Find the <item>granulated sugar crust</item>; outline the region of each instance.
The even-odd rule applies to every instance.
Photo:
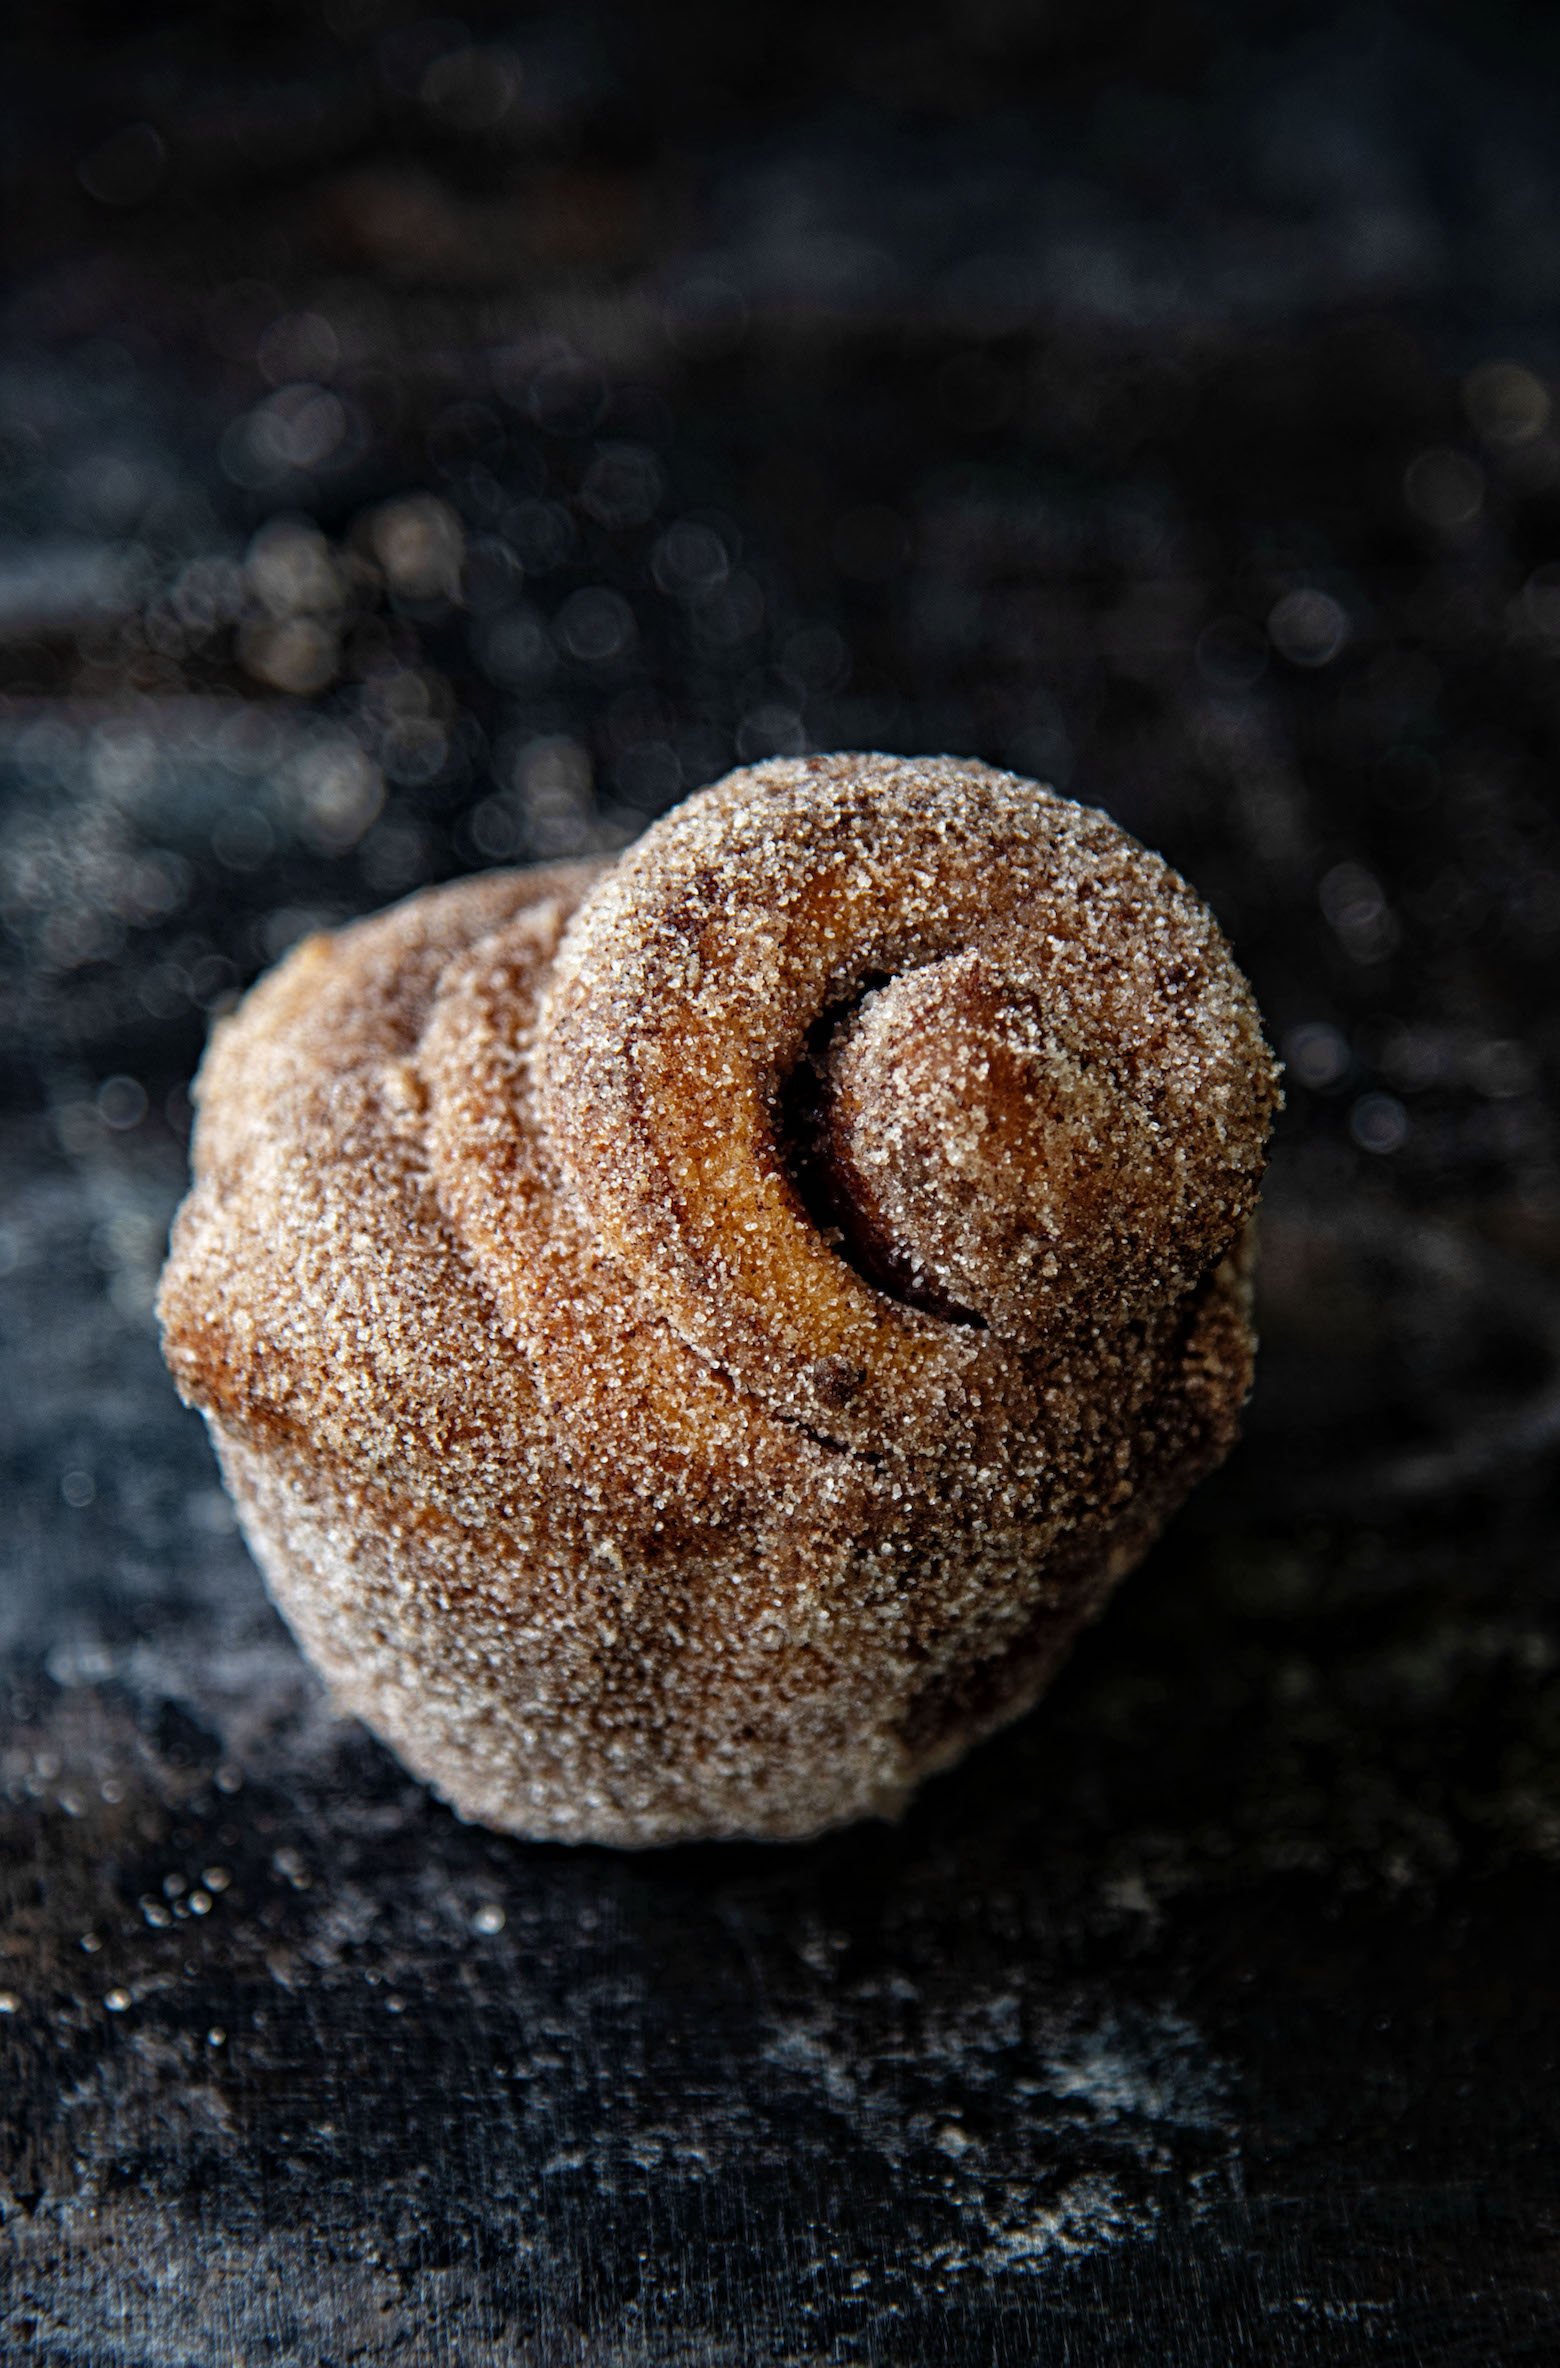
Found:
[[[657,825],[617,866],[565,865],[465,881],[298,948],[218,1030],[199,1082],[194,1186],[178,1221],[161,1300],[167,1356],[183,1393],[208,1415],[241,1517],[281,1608],[339,1696],[463,1813],[524,1834],[637,1843],[730,1833],[794,1836],[900,1805],[913,1783],[1032,1701],[1069,1643],[1196,1477],[1227,1451],[1251,1372],[1242,1240],[1277,1091],[1250,997],[1211,919],[1180,879],[1106,820],[1019,779],[952,760],[788,759],[731,776]],[[795,1082],[811,1063],[810,1140],[795,1140]]]

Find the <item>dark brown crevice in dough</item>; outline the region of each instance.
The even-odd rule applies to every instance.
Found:
[[[773,1412],[773,1419],[810,1440],[827,1453],[848,1459],[852,1463],[872,1471],[880,1470],[887,1459],[881,1451],[857,1447],[836,1438],[796,1416],[778,1410]]]
[[[840,1157],[837,1131],[832,1123],[835,1094],[834,1055],[869,996],[892,982],[887,972],[867,973],[853,993],[830,1004],[808,1030],[803,1055],[781,1084],[776,1099],[775,1137],[782,1161],[808,1219],[858,1276],[887,1297],[946,1322],[978,1330],[986,1329],[985,1318],[947,1297],[900,1246],[873,1225],[852,1183],[850,1169]]]

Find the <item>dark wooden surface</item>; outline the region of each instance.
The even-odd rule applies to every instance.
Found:
[[[476,11],[526,103],[486,125],[454,32],[347,6],[216,19],[22,15],[0,501],[0,913],[6,921],[0,1294],[0,2358],[55,2368],[615,2368],[790,2363],[1537,2363],[1560,2347],[1555,2004],[1560,1912],[1560,1609],[1553,1467],[1560,1403],[1555,595],[1560,449],[1548,418],[1560,197],[1550,36],[1527,18],[1106,10],[1090,32],[913,10],[888,45],[868,15],[527,21]],[[681,785],[795,742],[967,750],[1071,783],[1181,862],[1225,918],[1292,1064],[1264,1236],[1262,1375],[1245,1442],[1118,1599],[1037,1714],[928,1790],[906,1818],[799,1849],[717,1848],[634,1857],[521,1846],[457,1824],[325,1700],[263,1597],[201,1435],[162,1375],[149,1310],[206,1019],[300,928],[486,861],[620,843]],[[242,562],[254,531],[302,515],[336,555],[335,670],[278,686],[255,577],[205,623],[192,562]],[[486,556],[464,602],[386,594],[351,564],[376,503],[433,488]],[[348,831],[309,798],[319,738],[362,749],[384,798]],[[677,518],[715,534],[734,590],[691,612],[656,552]],[[622,442],[656,454],[653,511],[606,518],[593,465]],[[567,602],[607,588],[635,611],[633,649],[587,663]],[[300,445],[270,402],[300,383],[331,397]],[[549,560],[531,502],[573,521]],[[1488,361],[1526,369],[1491,412]]]
[[[928,1793],[899,1830],[870,1826],[806,1849],[703,1849],[635,1857],[520,1846],[456,1824],[319,1697],[231,1533],[198,1426],[171,1403],[142,1313],[108,1305],[91,1250],[107,1195],[154,1188],[119,1162],[38,1163],[12,1203],[21,1335],[52,1340],[47,1375],[9,1403],[33,1486],[8,1591],[0,2325],[11,2356],[52,2362],[720,2360],[1542,2360],[1555,2342],[1556,1589],[1536,1470],[1514,1465],[1479,1504],[1295,1508],[1290,1414],[1316,1290],[1427,1288],[1408,1246],[1287,1211],[1273,1239],[1314,1259],[1306,1298],[1279,1304],[1252,1439],[1121,1598],[1041,1711]]]

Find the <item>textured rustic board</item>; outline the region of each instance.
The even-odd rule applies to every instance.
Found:
[[[930,1793],[898,1831],[871,1826],[808,1849],[704,1849],[635,1857],[519,1846],[458,1825],[319,1698],[229,1528],[199,1427],[174,1405],[123,1269],[112,1299],[86,1247],[107,1196],[150,1206],[167,1170],[111,1154],[72,1173],[36,1146],[12,1197],[11,1342],[28,1353],[28,1386],[7,1389],[25,1535],[7,1585],[0,2276],[5,2355],[78,2368],[221,2362],[1149,2361],[1541,2358],[1555,2338],[1555,1593],[1534,1500],[1463,1519],[1286,1510],[1300,1350],[1277,1338],[1252,1440],[1108,1615],[1044,1710]],[[1340,1262],[1355,1254],[1293,1212],[1273,1235]]]

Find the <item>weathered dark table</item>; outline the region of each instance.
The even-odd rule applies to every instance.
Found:
[[[23,1525],[7,1585],[0,2308],[5,2357],[63,2363],[805,2360],[1496,2361],[1551,2357],[1556,2335],[1554,1989],[1560,1890],[1555,1581],[1534,1467],[1503,1470],[1499,1498],[1454,1513],[1420,1463],[1363,1471],[1344,1445],[1350,1377],[1327,1337],[1359,1293],[1398,1331],[1460,1329],[1512,1279],[1493,1252],[1394,1231],[1377,1210],[1276,1215],[1268,1361],[1250,1440],[1111,1611],[1041,1712],[932,1789],[898,1831],[872,1826],[807,1849],[710,1848],[639,1857],[519,1846],[456,1824],[320,1698],[235,1539],[202,1437],[161,1378],[133,1255],[105,1282],[103,1243],[154,1244],[172,1163],[90,1146],[71,1165],[35,1150],[9,1204],[8,1343],[36,1348],[6,1386]],[[1552,1299],[1506,1315],[1546,1355]],[[1297,1432],[1327,1443],[1297,1475]]]
[[[784,74],[766,11],[423,22],[364,1],[278,6],[230,25],[30,19],[15,79],[16,270],[0,316],[0,1097],[0,1456],[0,2359],[54,2368],[676,2368],[677,2363],[1514,2363],[1560,2352],[1556,1947],[1560,1934],[1560,1607],[1552,1449],[1560,1432],[1560,832],[1556,819],[1558,86],[1542,26],[1319,9],[1301,26],[1116,6],[1082,32],[1051,11],[812,19]],[[263,1597],[200,1434],[163,1377],[149,1312],[206,1018],[303,929],[479,864],[611,845],[734,760],[801,745],[967,750],[1074,787],[1172,855],[1216,904],[1256,982],[1291,1071],[1264,1236],[1264,1364],[1245,1442],[1114,1605],[1038,1713],[882,1826],[801,1849],[713,1848],[636,1858],[520,1846],[456,1824],[324,1700]]]

